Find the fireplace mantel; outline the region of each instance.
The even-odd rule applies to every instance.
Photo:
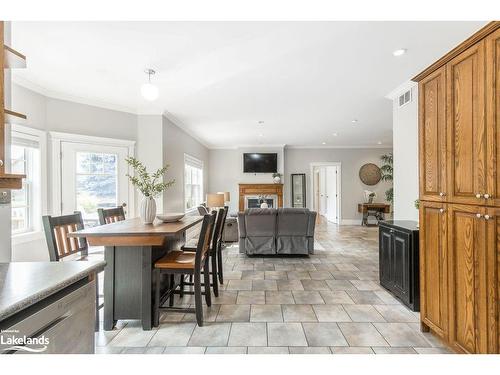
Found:
[[[283,184],[278,184],[274,183],[268,184],[253,184],[239,183],[239,210],[244,212],[245,206],[245,195],[276,195],[278,198],[278,206],[279,208],[283,207]]]

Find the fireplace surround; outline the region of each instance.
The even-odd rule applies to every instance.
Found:
[[[283,208],[283,184],[253,184],[239,183],[239,211],[244,211],[247,206],[248,199],[253,199],[257,198],[262,195],[266,195],[268,199],[274,199],[275,204],[274,208]]]

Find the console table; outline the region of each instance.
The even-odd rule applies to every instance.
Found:
[[[363,214],[361,225],[369,226],[368,221],[368,217],[371,216],[375,217],[377,220],[377,225],[379,221],[386,219],[385,218],[385,213],[390,213],[390,205],[382,203],[359,203],[358,206],[358,212]]]

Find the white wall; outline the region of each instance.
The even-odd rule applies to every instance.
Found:
[[[261,173],[257,174],[247,173],[243,173],[243,154],[253,152],[278,153],[278,172],[284,175],[286,161],[284,147],[265,147],[258,146],[254,147],[243,147],[235,149],[211,149],[209,152],[209,192],[229,191],[231,200],[229,212],[236,212],[239,208],[239,192],[238,183],[273,183],[272,173]],[[283,181],[286,187],[288,180],[284,179]]]
[[[313,149],[285,148],[285,181],[289,182],[293,173],[306,173],[306,204],[308,208],[312,209],[313,202],[311,202],[311,189],[310,164],[313,162],[341,162],[341,216],[343,224],[360,224],[362,215],[357,212],[357,204],[364,202],[363,190],[369,190],[374,191],[377,195],[375,202],[385,202],[385,191],[390,188],[391,184],[383,181],[374,186],[363,185],[359,177],[359,168],[366,163],[373,163],[381,166],[380,156],[384,154],[391,152],[391,148],[357,149],[327,149],[319,148]],[[289,207],[291,198],[291,193],[288,182],[285,186],[285,205]]]
[[[419,197],[418,184],[418,88],[415,84],[412,88],[412,101],[400,108],[398,104],[398,96],[405,91],[396,93],[393,102],[393,127],[394,171],[394,218],[400,220],[413,220],[418,221],[418,210],[415,209],[414,202]]]
[[[163,198],[163,206],[165,211],[172,212],[184,212],[184,154],[188,154],[202,161],[203,163],[204,189],[205,196],[209,186],[208,181],[210,176],[209,171],[209,149],[189,135],[167,118],[163,116],[163,163],[170,165],[164,180],[169,181],[175,178],[175,184],[164,193]]]

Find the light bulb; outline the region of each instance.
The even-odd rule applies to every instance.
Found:
[[[146,100],[153,101],[157,99],[159,95],[159,92],[158,88],[154,85],[150,83],[146,83],[141,86],[141,94]]]

